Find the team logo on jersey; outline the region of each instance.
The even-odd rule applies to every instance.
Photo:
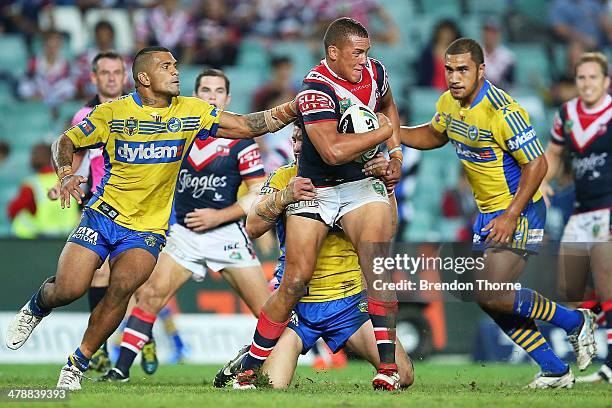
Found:
[[[468,137],[471,141],[475,141],[478,139],[479,135],[479,128],[473,125],[468,128]]]
[[[339,100],[340,113],[342,114],[352,105],[352,101],[350,99],[346,98],[344,99]]]
[[[181,120],[175,117],[172,117],[167,123],[167,131],[175,133],[180,131],[182,127],[182,123]]]
[[[131,118],[125,120],[124,129],[126,134],[130,136],[132,136],[137,133],[138,129],[138,120],[132,117],[129,117]]]
[[[88,118],[84,118],[81,122],[77,124],[77,127],[83,132],[84,136],[89,136],[96,128],[91,122]]]
[[[570,133],[572,130],[573,125],[573,121],[571,120],[567,120],[564,125],[563,128],[565,133]]]
[[[367,313],[368,311],[368,303],[366,299],[362,299],[358,304],[358,310],[362,313]]]
[[[151,235],[147,236],[146,236],[144,240],[145,244],[150,247],[154,247],[155,246],[157,242],[157,238]]]
[[[159,140],[152,142],[139,142],[117,141],[115,149],[115,158],[118,162],[137,164],[146,164],[169,163],[179,161],[182,157],[185,141],[185,139],[179,139],[177,140]]]

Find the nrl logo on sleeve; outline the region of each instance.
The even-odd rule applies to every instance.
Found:
[[[137,133],[138,129],[138,120],[132,117],[129,117],[131,118],[125,120],[124,130],[127,135],[132,136]]]

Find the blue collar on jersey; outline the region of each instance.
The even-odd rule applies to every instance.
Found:
[[[487,80],[485,80],[479,92],[474,100],[470,106],[470,110],[471,109],[477,106],[482,100],[483,99],[490,88],[490,82]]]
[[[141,99],[138,93],[138,92],[135,91],[131,93],[131,95],[135,103],[141,107],[143,107]],[[172,103],[172,99],[171,97],[168,107],[170,107]]]

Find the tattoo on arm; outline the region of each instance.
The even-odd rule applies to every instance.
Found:
[[[265,119],[264,112],[258,112],[254,113],[244,115],[244,118],[249,129],[249,130],[255,134],[262,134],[267,133],[268,129]]]
[[[71,140],[64,134],[55,142],[55,147],[52,152],[52,161],[54,166],[56,170],[61,168],[65,166],[71,166],[72,164],[74,150],[74,146]]]

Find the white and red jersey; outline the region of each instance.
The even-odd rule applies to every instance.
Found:
[[[551,142],[564,146],[569,150],[574,177],[576,193],[575,212],[583,212],[606,208],[612,208],[612,165],[611,161],[612,147],[612,129],[609,125],[612,114],[612,97],[607,94],[604,102],[591,110],[585,108],[579,98],[575,98],[563,104],[561,108],[555,115],[551,135]]]
[[[91,178],[91,192],[95,191],[104,175],[104,160],[102,155],[103,151],[103,147],[89,149],[88,150],[79,169],[78,169],[77,174]],[[101,103],[97,95],[92,99],[86,105],[76,112],[71,121],[71,126],[75,126],[79,123],[93,110],[95,106]]]
[[[303,143],[299,163],[298,176],[310,178],[315,186],[329,186],[366,178],[362,172],[363,164],[356,162],[351,162],[336,166],[330,166],[324,162],[309,138],[304,125],[324,121],[339,121],[345,109],[352,104],[357,103],[367,105],[375,112],[379,110],[381,99],[388,93],[389,85],[386,69],[380,62],[372,58],[368,58],[366,65],[362,72],[362,77],[360,81],[354,84],[341,78],[332,71],[324,60],[309,72],[303,81],[302,89],[297,96],[298,113],[303,132]]]
[[[209,208],[220,209],[228,207],[237,201],[237,193],[242,180],[252,178],[265,176],[264,169],[259,147],[253,140],[216,138],[210,138],[204,140],[196,139],[191,146],[187,156],[183,161],[178,177],[175,195],[175,207],[176,221],[184,226],[185,215],[197,208]]]

